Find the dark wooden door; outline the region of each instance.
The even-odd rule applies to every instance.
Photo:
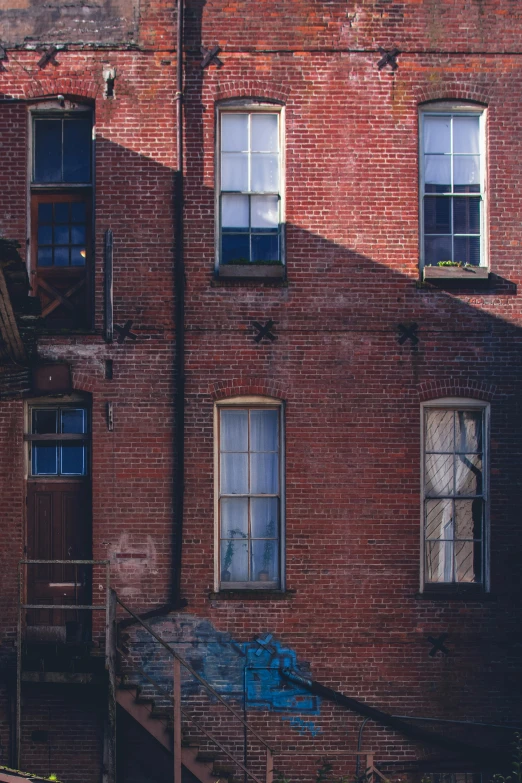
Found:
[[[27,560],[82,560],[91,558],[90,505],[90,484],[85,481],[39,481],[28,482],[28,517]],[[90,611],[67,611],[52,609],[53,605],[67,604],[76,605],[89,604],[91,595],[91,569],[87,566],[62,564],[27,565],[27,593],[28,603],[49,605],[49,609],[28,610],[27,624],[32,626],[61,627],[63,632],[56,637],[64,635],[67,622],[84,627],[90,622]]]

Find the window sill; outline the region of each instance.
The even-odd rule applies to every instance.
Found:
[[[277,280],[284,279],[285,275],[285,265],[268,264],[264,265],[260,264],[230,264],[220,266],[216,276],[220,279],[264,279]]]
[[[462,602],[474,602],[479,603],[497,601],[496,596],[491,593],[485,592],[481,585],[439,585],[437,586],[427,586],[423,592],[416,593],[415,598],[419,600],[428,601],[450,601],[454,600]]]
[[[423,269],[423,280],[436,281],[440,280],[446,282],[455,280],[460,283],[465,282],[470,283],[483,282],[489,280],[489,269],[486,267],[453,267],[425,266]]]
[[[289,590],[265,589],[262,588],[258,589],[239,589],[221,590],[217,592],[211,592],[208,596],[210,600],[233,600],[237,601],[248,600],[282,600],[294,598],[296,590]]]

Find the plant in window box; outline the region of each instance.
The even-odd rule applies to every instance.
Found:
[[[233,559],[235,548],[235,542],[233,538],[230,538],[227,543],[227,546],[223,560],[223,569],[221,572],[221,581],[226,582],[230,581],[232,575],[230,569]],[[240,529],[232,529],[228,531],[230,536],[236,536],[244,539],[248,537]]]
[[[267,540],[264,545],[262,563],[262,569],[258,573],[258,581],[269,581],[270,577],[270,567],[273,557],[274,540]],[[270,520],[267,524],[266,531],[267,538],[274,535],[275,528],[275,524],[274,520]]]

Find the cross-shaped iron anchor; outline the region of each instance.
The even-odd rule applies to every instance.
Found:
[[[409,339],[413,346],[417,345],[419,341],[417,334],[418,328],[418,324],[413,323],[408,326],[403,324],[398,324],[398,330],[399,334],[397,339],[399,344],[402,345]]]
[[[401,53],[399,49],[395,48],[389,51],[386,50],[381,47],[378,47],[378,51],[382,56],[377,65],[379,70],[382,70],[386,65],[390,65],[392,71],[398,70],[398,64],[396,60],[397,56]]]
[[[59,65],[55,58],[59,51],[56,46],[52,46],[45,50],[37,65],[41,70],[50,62],[52,65],[57,66]]]
[[[444,644],[445,640],[449,637],[449,633],[441,633],[438,637],[428,636],[427,641],[431,643],[433,646],[429,654],[430,657],[435,657],[439,650],[443,655],[450,655],[449,651]]]
[[[201,64],[201,68],[204,69],[211,64],[215,64],[219,68],[224,64],[218,56],[217,56],[222,49],[217,45],[212,48],[208,50],[204,47],[200,47],[201,54],[205,57],[204,58]]]
[[[137,335],[131,332],[130,330],[134,321],[128,320],[123,327],[119,326],[115,324],[114,327],[118,332],[119,334],[117,341],[120,344],[124,343],[127,336],[134,341],[137,339]]]
[[[253,327],[259,332],[253,338],[256,343],[260,343],[264,337],[268,338],[272,342],[276,340],[277,336],[272,333],[272,329],[274,325],[274,320],[268,320],[265,325],[261,325],[259,322],[255,321],[252,322]]]

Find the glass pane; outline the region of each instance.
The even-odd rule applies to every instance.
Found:
[[[47,223],[52,223],[53,218],[52,203],[39,203],[38,206],[38,224]]]
[[[251,114],[251,150],[255,152],[277,152],[279,147],[278,140],[278,114]]]
[[[86,445],[70,442],[62,443],[60,450],[61,454],[61,475],[86,475]]]
[[[70,240],[69,229],[69,225],[55,225],[54,230],[54,240],[55,244],[62,245],[69,244]]]
[[[453,541],[447,541],[443,542],[426,542],[426,580],[429,582],[454,582],[453,570],[454,550],[455,545]]]
[[[221,538],[248,538],[248,498],[221,498]]]
[[[62,409],[61,414],[61,433],[86,433],[86,413],[85,409]]]
[[[454,176],[454,185],[466,186],[473,185],[480,186],[480,157],[475,155],[467,156],[461,156],[457,155],[453,157],[454,168],[453,172]]]
[[[455,506],[456,528],[456,538],[461,539],[482,539],[483,503],[482,498],[477,498],[472,500],[455,500]]]
[[[221,410],[221,417],[220,447],[221,451],[233,451],[237,452],[244,451],[248,451],[248,410]]]
[[[51,442],[49,443],[33,443],[32,454],[32,475],[57,475],[58,469],[58,448],[56,443]]]
[[[83,119],[64,119],[63,148],[63,182],[90,182],[91,176],[92,122],[90,118]]]
[[[251,572],[253,581],[261,581],[273,582],[278,580],[278,542],[265,540],[263,541],[252,541],[252,561]]]
[[[452,495],[454,483],[453,478],[453,468],[454,464],[452,455],[439,455],[434,454],[430,455],[426,455],[425,472],[425,490],[427,495],[439,496],[444,495]]]
[[[85,245],[86,239],[86,229],[84,225],[71,225],[71,244],[80,244]]]
[[[449,191],[451,183],[451,158],[448,156],[434,155],[425,155],[425,183],[446,186],[445,189]]]
[[[475,266],[479,266],[481,257],[480,250],[480,237],[470,237],[454,237],[454,260],[464,264],[469,264]]]
[[[279,462],[277,453],[255,453],[250,455],[250,468],[251,474],[250,485],[251,483],[250,492],[253,494],[277,494],[279,490],[278,473]]]
[[[38,245],[52,245],[52,226],[48,225],[41,226],[41,224],[38,228]]]
[[[250,238],[248,234],[243,235],[222,233],[222,252],[221,263],[226,264],[250,262]]]
[[[478,542],[459,542],[455,542],[456,576],[457,581],[466,583],[482,581],[481,556],[481,544]]]
[[[86,219],[86,206],[84,202],[71,202],[71,218],[72,222],[85,223]]]
[[[434,500],[426,500],[425,539],[442,539],[446,537],[448,522],[453,528],[453,501],[450,499],[438,499]]]
[[[251,498],[251,534],[253,538],[271,538],[278,537],[278,498]]]
[[[451,234],[451,198],[442,196],[436,197],[428,196],[424,198],[424,230],[425,234]]]
[[[458,455],[456,458],[456,493],[462,495],[473,495],[482,493],[482,460],[480,456],[475,454],[470,454],[466,455]]]
[[[479,145],[479,117],[462,117],[453,117],[453,153],[473,153],[477,154],[480,152]]]
[[[457,197],[453,199],[454,221],[453,231],[457,234],[461,233],[466,234],[480,234],[480,198],[476,197]]]
[[[279,175],[278,156],[265,154],[251,154],[251,185],[250,190],[256,192],[279,192]]]
[[[451,120],[449,116],[428,116],[424,115],[424,153],[449,153],[451,150],[451,138],[450,134],[451,124]]]
[[[273,229],[278,227],[279,223],[279,200],[278,196],[251,196],[251,224],[253,228],[269,228]]]
[[[62,121],[51,119],[35,119],[34,124],[34,181],[42,183],[57,182],[62,182],[62,163],[61,159],[62,147]]]
[[[250,413],[251,439],[250,448],[252,452],[265,451],[278,451],[278,420],[279,414],[278,410],[252,410]]]
[[[79,246],[81,247],[71,247],[71,264],[74,266],[84,266],[86,262],[86,248]]]
[[[57,427],[57,410],[49,410],[44,409],[40,410],[32,410],[32,434],[53,434],[58,432]]]
[[[424,242],[425,254],[425,265],[436,265],[441,261],[453,260],[452,255],[452,241],[451,237],[447,237],[425,236]]]
[[[248,191],[248,158],[246,154],[230,153],[226,153],[222,155],[221,175],[221,191]]]
[[[39,267],[52,266],[53,262],[53,256],[51,247],[38,247],[37,263]]]
[[[264,262],[268,263],[275,262],[279,262],[280,258],[279,243],[279,238],[277,234],[270,234],[258,235],[254,234],[252,237],[252,260],[258,262]]]
[[[456,411],[456,450],[462,452],[482,452],[482,411]]]
[[[443,452],[452,453],[454,449],[454,410],[431,410],[429,409],[425,411],[426,423],[426,439],[425,448],[427,452]]]
[[[221,123],[221,147],[222,151],[239,152],[248,150],[248,114],[222,114]]]
[[[222,226],[226,228],[244,228],[248,229],[249,225],[249,197],[246,195],[224,195],[222,197]]]
[[[55,266],[69,266],[69,247],[55,247],[54,256],[54,262]]]
[[[221,454],[221,494],[248,494],[248,457],[247,453],[229,453]]]
[[[236,540],[227,540],[221,541],[221,582],[227,582],[248,581],[248,542],[235,539]]]
[[[67,202],[56,202],[54,205],[54,219],[56,223],[69,223],[69,214],[70,204]]]

